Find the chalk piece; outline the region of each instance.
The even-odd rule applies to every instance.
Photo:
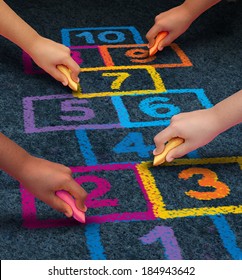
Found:
[[[149,50],[149,55],[152,56],[158,51],[158,45],[168,34],[168,32],[163,31],[165,32],[160,32],[155,39],[155,43],[154,44]]]
[[[61,190],[56,192],[56,195],[64,201],[72,208],[73,212],[73,218],[74,218],[78,221],[82,223],[85,223],[85,213],[77,208],[75,202],[75,200],[70,193],[66,192],[68,191]]]
[[[168,141],[166,145],[165,144],[165,148],[162,153],[154,157],[153,165],[156,166],[161,164],[165,162],[166,161],[166,157],[169,151],[170,151],[176,147],[180,145],[184,142],[184,139],[177,137],[175,137]]]
[[[60,71],[67,77],[68,81],[68,85],[73,91],[77,91],[78,89],[78,83],[77,83],[74,81],[72,79],[70,73],[71,75],[71,70],[65,66],[63,65],[58,65],[57,67],[59,71]]]

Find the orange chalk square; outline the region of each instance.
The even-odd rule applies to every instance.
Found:
[[[182,49],[176,44],[172,43],[171,45],[167,47],[161,52],[156,53],[154,56],[149,56],[149,51],[146,44],[141,44],[119,45],[105,45],[99,46],[99,50],[102,57],[106,66],[113,66],[136,65],[150,65],[156,68],[167,68],[184,67],[188,67],[192,66],[192,63],[188,57]]]

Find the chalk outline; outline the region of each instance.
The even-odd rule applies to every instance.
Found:
[[[120,128],[120,124],[119,123],[107,124],[98,124],[66,125],[48,126],[39,128],[35,126],[35,120],[34,101],[48,100],[59,99],[74,99],[72,95],[59,94],[59,95],[36,96],[26,97],[23,98],[23,103],[24,121],[25,133],[39,133],[43,132],[62,131],[70,130],[85,129],[107,129]]]
[[[155,63],[149,62],[149,64],[147,64],[156,68],[168,68],[185,67],[189,67],[193,66],[192,62],[190,60],[183,50],[175,43],[170,44],[172,45],[167,46],[167,47],[172,49],[181,61],[181,63]],[[109,49],[120,48],[131,48],[129,49],[136,48],[141,48],[146,47],[147,49],[147,44],[125,44],[123,45],[103,45],[99,46],[99,50],[104,62],[107,67],[117,66],[121,66],[116,64],[115,64],[111,55],[109,51]]]
[[[73,46],[75,46],[71,44],[70,33],[72,31],[89,31],[96,30],[94,31],[101,30],[99,31],[116,30],[126,30],[130,31],[133,36],[134,42],[134,43],[139,44],[143,44],[144,42],[140,35],[139,31],[133,26],[124,26],[112,27],[108,26],[110,27],[98,27],[80,28],[63,28],[61,31],[62,39],[62,43],[68,47]]]
[[[190,208],[185,208],[177,210],[167,210],[162,195],[156,185],[155,180],[149,169],[154,165],[150,162],[144,162],[137,166],[141,178],[145,178],[145,176],[149,176],[151,179],[147,189],[146,189],[149,199],[153,205],[154,215],[158,218],[166,219],[171,218],[178,218],[192,216],[219,215],[218,214],[242,214],[242,205],[235,206],[237,205],[224,206],[212,207]],[[222,157],[220,158],[213,158],[191,159],[177,159],[170,163],[165,163],[164,166],[198,165],[205,164],[223,164],[238,163],[242,171],[242,157]],[[144,183],[145,188],[148,186]]]
[[[226,219],[223,215],[216,215],[214,216],[210,216],[210,218],[213,222],[217,229],[223,244],[226,249],[232,257],[233,259],[237,260],[241,260],[242,258],[242,250],[237,246],[236,237],[235,233],[234,233]]]
[[[85,228],[85,233],[87,246],[92,260],[106,260],[105,252],[104,248],[102,244],[100,230],[100,224],[87,224]]]
[[[142,123],[140,122],[131,122],[130,120],[128,111],[125,107],[120,96],[111,97],[114,107],[118,116],[119,122],[111,124],[99,124],[67,125],[50,126],[42,127],[35,127],[35,120],[34,101],[48,100],[57,99],[74,99],[72,95],[60,94],[55,94],[57,95],[37,96],[23,97],[23,108],[25,133],[37,133],[53,131],[79,130],[109,129],[118,128],[131,128],[140,127],[169,125],[170,120],[162,120]],[[204,93],[203,89],[172,89],[165,92],[153,92],[154,95],[159,94],[163,95],[170,94],[179,94],[194,93],[197,97],[201,104],[205,108],[209,108],[213,106],[208,99]]]
[[[76,173],[95,171],[103,171],[128,170],[133,170],[136,178],[135,182],[138,184],[144,197],[145,203],[146,201],[147,210],[143,212],[126,212],[109,214],[89,216],[86,216],[86,224],[93,223],[100,224],[108,222],[113,222],[142,221],[155,220],[156,218],[153,213],[152,208],[152,204],[149,200],[146,190],[148,188],[144,186],[144,180],[140,175],[137,169],[137,165],[134,163],[118,163],[116,164],[110,164],[90,166],[84,166],[70,167],[74,175]],[[75,220],[66,218],[60,219],[46,219],[42,220],[38,219],[36,205],[34,196],[24,189],[22,185],[20,185],[21,198],[22,206],[22,210],[23,226],[29,228],[46,228],[66,226],[71,226],[79,224]]]
[[[82,93],[81,90],[81,81],[82,79],[81,74],[80,77],[80,88],[78,92],[73,92],[73,96],[79,98],[91,98],[96,97],[113,96],[124,95],[143,94],[166,92],[165,86],[162,79],[159,74],[153,66],[136,65],[132,65],[130,66],[120,66],[104,67],[84,68],[80,68],[80,74],[84,72],[109,71],[126,70],[127,72],[130,70],[146,70],[147,72],[150,76],[154,86],[154,88],[149,90],[144,90],[120,91],[114,91],[116,92],[110,91],[106,92],[86,93]]]
[[[97,157],[96,156],[94,150],[93,152],[93,147],[89,140],[89,138],[87,134],[87,130],[76,130],[75,132],[78,142],[81,153],[83,155],[85,162],[86,165],[89,166],[101,164],[105,164],[106,163],[99,162]],[[199,156],[199,154],[197,150],[195,150],[187,154],[188,158],[198,158]],[[109,164],[114,164],[118,162],[116,162],[109,162]],[[125,161],[121,163],[127,163],[127,161]]]
[[[130,119],[128,111],[125,106],[122,100],[121,96],[114,96],[116,97],[112,97],[112,101],[115,107],[119,117],[121,127],[127,128],[142,127],[163,126],[168,126],[170,123],[170,119],[165,120],[161,120],[146,122],[134,122],[130,121]],[[210,108],[213,106],[205,94],[203,89],[174,89],[172,90],[168,90],[164,92],[159,92],[164,96],[167,94],[179,94],[194,93],[197,97],[201,104],[204,108]],[[158,93],[155,92],[154,94]]]

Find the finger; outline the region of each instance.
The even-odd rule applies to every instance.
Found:
[[[162,153],[165,147],[165,143],[162,143],[158,145],[157,146],[153,151],[153,155],[155,156],[158,155]]]
[[[88,211],[87,210],[87,208],[85,204],[85,201],[87,197],[87,193],[74,179],[68,184],[69,185],[64,188],[63,189],[69,192],[75,199],[75,201],[77,208],[84,212]]]
[[[50,73],[49,74],[53,77],[58,81],[59,81],[65,86],[67,86],[69,82],[66,76],[60,71],[56,68]]]
[[[72,80],[76,82],[77,83],[78,83],[80,79],[79,78],[78,76],[80,72],[80,68],[78,64],[70,57],[71,58],[67,60],[65,64],[65,66],[67,66],[71,71],[71,76]]]
[[[72,208],[65,202],[55,194],[51,194],[50,197],[50,202],[47,201],[45,202],[53,208],[60,212],[64,213],[68,218],[72,217],[73,213]]]
[[[166,159],[167,162],[170,162],[177,158],[179,158],[187,154],[192,151],[191,147],[186,143],[186,140],[184,143],[173,149],[167,154]]]
[[[158,49],[161,51],[164,47],[168,46],[173,42],[175,38],[172,32],[170,32],[164,39],[160,41],[158,45]]]
[[[155,25],[153,25],[153,26],[148,32],[146,35],[146,37],[149,43],[148,42],[148,46],[149,48],[153,46],[155,42],[155,39],[158,33],[162,31],[163,30],[159,30],[159,28]]]
[[[162,46],[158,44],[158,50],[161,51],[165,48],[163,47]]]
[[[154,140],[156,148],[153,152],[154,156],[155,155],[161,154],[164,149],[164,146],[166,142],[167,142],[172,138],[177,137],[177,136],[174,132],[170,126],[169,126],[163,130],[154,137]]]

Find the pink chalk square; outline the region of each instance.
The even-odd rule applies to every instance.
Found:
[[[137,164],[133,163],[122,163],[118,164],[112,164],[89,166],[85,166],[71,167],[75,180],[81,185],[88,183],[96,183],[96,188],[90,192],[86,201],[86,204],[90,212],[94,211],[92,215],[86,213],[86,224],[95,223],[100,224],[108,222],[118,222],[136,220],[136,221],[151,220],[155,220],[156,218],[153,213],[153,206],[148,197],[142,179],[137,170]],[[21,184],[20,186],[22,209],[23,226],[27,228],[45,228],[69,226],[82,225],[73,219],[69,219],[65,217],[59,218],[60,212],[57,219],[53,209],[49,212],[43,217],[38,208],[39,203],[32,194],[30,194]],[[106,178],[108,178],[108,174],[113,173],[116,179],[116,183],[119,184],[118,179],[120,175],[120,172],[131,172],[136,181],[128,186],[120,184],[120,188],[122,188],[129,193],[121,198],[116,197],[108,198],[104,195],[109,192],[112,187]],[[138,187],[138,191],[141,193],[143,200],[138,202],[145,205],[145,210],[140,210],[138,206],[134,203],[130,209],[124,207],[118,208],[116,206],[122,202],[131,205],[132,203],[132,190],[134,193],[133,185]],[[107,209],[110,211],[100,214],[97,213]],[[117,209],[123,209],[121,211],[117,212]],[[134,211],[137,207],[139,211]]]
[[[89,46],[91,45],[86,45],[88,46],[70,46],[71,53],[72,57],[77,63],[80,67],[84,68],[91,67],[100,67],[105,66],[105,61],[103,57],[103,53],[101,51],[99,46],[95,45]]]
[[[81,67],[98,67],[105,66],[105,58],[103,58],[103,51],[102,53],[99,47],[99,46],[94,45],[92,46],[82,46],[70,47],[71,53],[71,55],[74,61]],[[35,64],[35,63],[32,59],[27,53],[23,51],[22,54],[22,58],[24,70],[24,73],[30,75],[36,75],[45,74],[45,71]]]
[[[43,70],[38,66],[37,66],[30,56],[25,52],[23,50],[22,54],[22,58],[24,70],[24,73],[29,75],[33,75],[37,74],[37,75],[41,74],[45,74],[45,71]]]

